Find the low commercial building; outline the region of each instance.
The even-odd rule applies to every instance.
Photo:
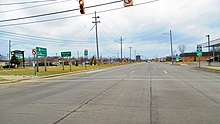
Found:
[[[210,56],[210,58],[213,58],[213,55],[211,51],[210,54],[209,53],[210,52],[202,52],[202,56],[200,57],[199,57],[197,55],[197,52],[190,52],[192,53],[188,53],[180,54],[181,58],[182,56],[182,61],[187,62],[194,62],[199,60],[199,58],[200,58],[200,61],[208,61],[209,60],[209,54]],[[215,52],[215,57],[216,57],[220,58],[220,52]]]

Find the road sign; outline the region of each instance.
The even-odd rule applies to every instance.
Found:
[[[84,51],[84,58],[88,58],[88,50],[86,48]]]
[[[61,57],[71,57],[71,52],[61,52]]]
[[[47,55],[47,49],[46,48],[36,47],[37,55],[38,56],[42,56],[46,57]]]
[[[36,49],[32,49],[32,54],[35,55],[36,55]]]
[[[202,51],[202,45],[197,45],[197,49],[198,53],[200,51]]]
[[[202,45],[197,45],[197,56],[202,56]]]
[[[198,51],[197,54],[197,56],[202,56],[202,52],[200,51]]]
[[[134,6],[133,5],[133,0],[124,0],[124,7]]]

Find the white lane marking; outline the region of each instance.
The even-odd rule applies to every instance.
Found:
[[[167,74],[167,72],[165,71],[163,72]]]
[[[85,72],[89,74],[92,73],[104,71],[107,69],[102,69],[100,70],[96,70],[87,72]]]
[[[136,71],[132,71],[132,72],[129,73],[131,74],[135,72]]]

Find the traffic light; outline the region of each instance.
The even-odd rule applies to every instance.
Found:
[[[124,7],[127,7],[135,5],[134,4],[133,0],[124,0]]]
[[[86,14],[85,13],[84,0],[79,0],[80,7],[79,5],[80,9],[80,13],[82,14]]]

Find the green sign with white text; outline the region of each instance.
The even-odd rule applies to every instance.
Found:
[[[202,51],[197,51],[197,56],[202,56]]]
[[[37,55],[38,56],[42,56],[46,57],[47,55],[47,49],[46,48],[36,47]]]
[[[61,57],[71,57],[71,52],[61,52]]]

